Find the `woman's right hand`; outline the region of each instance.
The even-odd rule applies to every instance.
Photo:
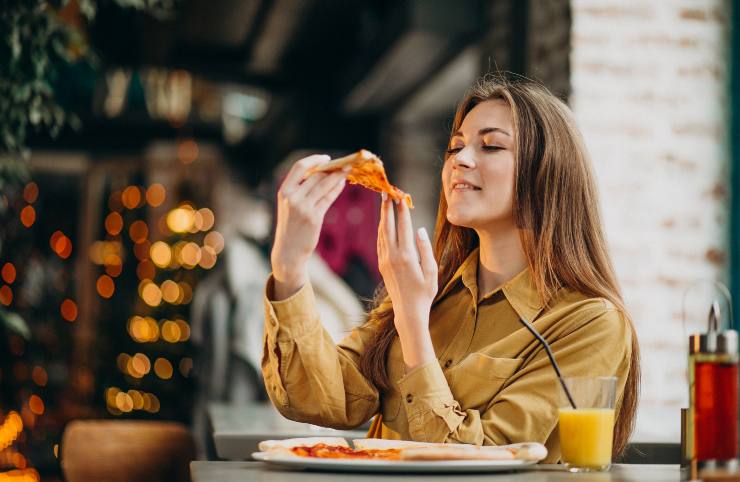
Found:
[[[289,171],[278,192],[277,199],[277,214],[275,240],[271,254],[271,262],[273,271],[275,300],[282,300],[297,292],[308,280],[306,265],[317,245],[324,217],[328,209],[340,194],[345,184],[347,172],[341,171],[328,174],[318,172],[304,179],[305,174],[310,168],[330,161],[330,155],[312,155],[296,162]]]

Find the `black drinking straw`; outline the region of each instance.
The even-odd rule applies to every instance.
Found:
[[[520,317],[520,321],[540,343],[545,348],[546,352],[559,380],[561,385],[565,392],[570,404],[574,410],[577,408],[573,398],[563,379],[558,365],[547,342],[533,326],[527,321]]]

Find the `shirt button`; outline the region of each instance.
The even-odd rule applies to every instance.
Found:
[[[411,394],[407,394],[406,399],[407,403],[412,403],[413,401],[413,395]]]
[[[444,366],[445,368],[449,368],[452,364],[453,360],[452,359],[448,359],[445,363]]]

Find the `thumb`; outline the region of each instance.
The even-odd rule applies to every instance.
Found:
[[[422,227],[418,229],[416,239],[418,249],[420,254],[421,266],[424,276],[427,281],[433,281],[436,286],[437,278],[437,272],[438,268],[434,256],[430,240],[426,229]]]

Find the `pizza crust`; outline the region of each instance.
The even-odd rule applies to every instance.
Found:
[[[289,449],[301,446],[312,446],[320,444],[324,444],[330,446],[338,446],[350,448],[348,442],[343,437],[305,437],[303,438],[293,438],[281,440],[266,440],[259,443],[258,446],[259,450],[264,452],[269,451]]]
[[[357,184],[380,193],[385,192],[392,199],[406,202],[409,208],[413,209],[413,204],[410,195],[390,184],[386,175],[383,163],[378,156],[367,150],[363,149],[347,156],[335,159],[327,163],[316,166],[308,170],[306,177],[318,172],[329,173],[339,171],[347,167],[350,169],[347,175],[347,180],[352,184]]]

